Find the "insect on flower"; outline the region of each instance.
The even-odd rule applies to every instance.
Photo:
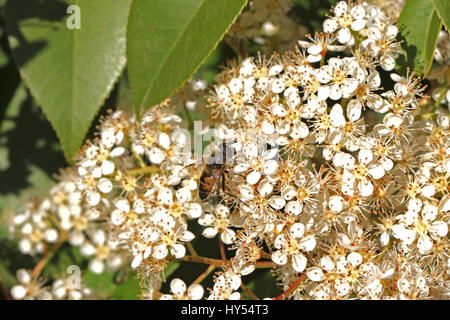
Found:
[[[199,180],[198,194],[201,200],[206,201],[220,196],[224,193],[227,193],[226,188],[226,182],[225,175],[227,164],[229,164],[234,153],[233,147],[226,143],[222,143],[219,147],[207,160],[205,164]]]

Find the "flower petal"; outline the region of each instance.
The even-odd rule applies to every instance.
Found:
[[[298,272],[302,272],[306,267],[307,263],[307,259],[303,254],[299,253],[298,254],[294,254],[292,257],[292,266],[294,270]]]

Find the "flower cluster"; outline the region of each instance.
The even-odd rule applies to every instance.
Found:
[[[119,110],[102,119],[97,138],[84,146],[72,167],[63,173],[47,199],[29,205],[24,212],[13,217],[13,230],[19,238],[19,248],[24,253],[41,254],[50,246],[67,241],[89,259],[89,268],[98,274],[109,268],[129,267],[137,272],[142,288],[141,298],[150,299],[240,299],[244,295],[255,297],[245,285],[246,276],[261,268],[270,268],[284,293],[273,299],[449,299],[449,255],[448,228],[450,213],[450,121],[447,109],[436,109],[432,116],[424,115],[425,88],[419,79],[409,72],[404,77],[392,71],[400,51],[394,15],[371,3],[342,1],[337,3],[324,23],[324,31],[301,41],[296,49],[281,55],[251,57],[235,62],[219,74],[206,99],[217,140],[200,162],[187,128],[191,125],[181,118],[168,101],[153,107],[138,118]],[[165,270],[171,261],[203,263],[211,266],[188,287],[177,277],[170,282],[170,294],[161,293]],[[199,256],[193,245],[193,239],[218,243],[219,259]],[[206,295],[200,283],[217,268],[212,287]],[[252,17],[258,16],[259,5],[285,2],[268,0],[252,2]],[[79,296],[64,289],[63,281],[55,288],[56,297]],[[25,297],[26,285],[33,282],[27,278],[22,287],[14,289],[14,296]],[[273,19],[265,16],[257,21]]]
[[[45,281],[39,278],[31,272],[25,269],[19,269],[17,272],[17,279],[19,283],[11,288],[11,297],[18,300],[76,300],[87,299],[93,296],[92,290],[81,283],[81,279],[70,277],[66,277],[54,280],[51,286],[45,286]]]

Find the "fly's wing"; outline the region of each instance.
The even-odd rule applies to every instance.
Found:
[[[190,175],[193,165],[189,165],[184,167],[180,170],[180,171],[178,175],[181,177],[185,177]]]
[[[233,160],[234,154],[235,153],[234,149],[231,144],[227,143],[223,143],[222,146],[222,150],[225,165],[226,164],[231,164]]]
[[[216,163],[215,158],[217,148],[214,144],[210,144],[206,146],[203,151],[203,163],[207,165],[212,165]]]
[[[187,165],[182,168],[181,169],[178,174],[178,176],[184,179],[190,177],[194,174],[192,173],[196,173],[201,170],[201,169],[203,165],[202,163],[194,163]]]
[[[221,196],[222,187],[221,189],[222,183],[221,175],[222,176],[221,174],[219,177],[215,179],[212,189],[208,196],[207,200],[211,202],[214,205],[220,203]]]
[[[216,164],[219,165],[223,165],[231,162],[234,155],[234,149],[229,143],[225,143],[225,142],[218,145],[212,144],[208,145],[205,149],[204,154],[204,160],[207,165],[212,165]]]

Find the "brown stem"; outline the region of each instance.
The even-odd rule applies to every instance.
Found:
[[[209,274],[217,268],[218,267],[214,265],[210,265],[193,283],[194,284],[198,284],[202,282]]]
[[[266,259],[271,260],[271,254],[268,253],[263,251],[261,254],[261,257]]]
[[[219,240],[220,252],[222,260],[227,260],[226,257],[225,251],[224,244],[219,236]]]
[[[66,238],[63,234],[60,239],[51,249],[52,250],[48,250],[44,256],[33,269],[31,273],[32,278],[36,277],[41,274],[42,271],[48,263],[54,256],[62,244],[66,241]]]
[[[306,274],[301,274],[297,280],[284,292],[275,298],[273,299],[276,300],[282,300],[293,292],[298,288],[302,281],[306,276]]]
[[[146,166],[148,167],[139,168],[131,170],[128,173],[131,175],[136,176],[148,174],[153,174],[158,173],[159,169],[157,166]]]
[[[0,288],[6,300],[12,300],[12,298],[9,293],[2,281],[1,276],[0,278]]]
[[[258,268],[272,268],[275,264],[274,262],[270,261],[258,261],[255,263],[255,267]]]
[[[241,282],[241,289],[254,300],[261,300],[250,290]]]
[[[189,242],[186,243],[186,244],[192,256],[198,256],[198,255],[192,244]]]
[[[227,263],[229,261],[225,260],[209,258],[198,256],[184,256],[184,257],[179,260],[190,262],[200,263],[212,265],[219,267]]]

